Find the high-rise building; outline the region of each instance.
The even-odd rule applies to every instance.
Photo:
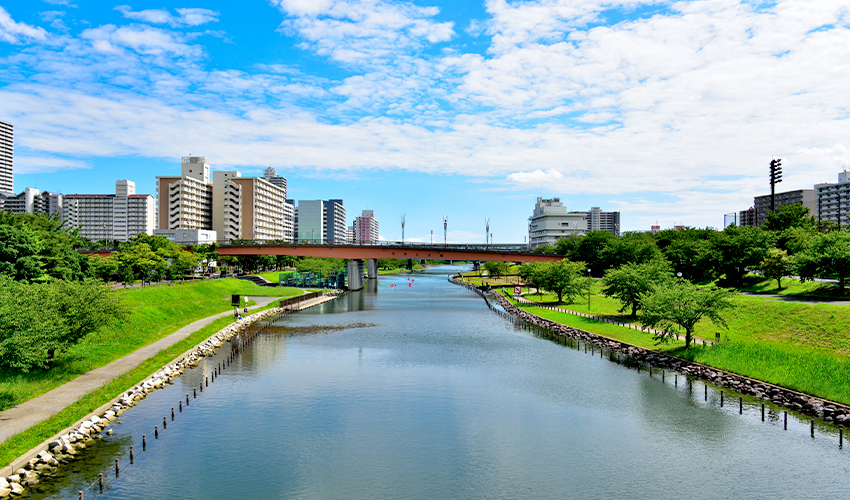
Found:
[[[615,236],[620,236],[620,211],[610,212],[605,212],[601,211],[600,207],[592,207],[590,211],[585,212],[585,218],[586,226],[588,231],[602,230],[610,232]]]
[[[13,193],[14,187],[13,179],[14,173],[13,163],[14,155],[14,128],[12,124],[0,120],[0,193]]]
[[[750,207],[749,209],[739,211],[737,224],[739,227],[744,226],[756,226],[756,212],[754,207]]]
[[[56,215],[61,218],[63,199],[63,194],[48,192],[42,192],[35,188],[25,188],[22,192],[16,195],[9,193],[4,193],[0,192],[0,210],[21,214],[26,213],[37,215],[41,214],[46,215]]]
[[[801,189],[779,193],[775,193],[775,208],[785,205],[802,205],[809,209],[811,215],[817,214],[818,196],[815,189]],[[755,225],[760,227],[767,219],[768,212],[771,210],[771,195],[762,195],[754,198],[755,220]]]
[[[550,199],[544,199],[538,196],[533,214],[529,219],[529,243],[532,250],[544,245],[554,245],[558,239],[585,233],[587,229],[586,212],[577,212],[569,213],[558,198]]]
[[[846,227],[850,218],[848,211],[850,211],[850,176],[846,170],[838,173],[838,183],[828,183],[816,184],[814,188],[816,192],[816,209],[812,211],[817,215],[818,220],[836,222],[841,228]]]
[[[356,217],[354,227],[354,243],[358,245],[373,245],[379,243],[379,223],[375,218],[373,210],[363,210],[361,216]]]
[[[157,176],[158,229],[212,229],[212,193],[213,187],[210,181],[210,167],[206,157],[189,156],[182,158],[181,169],[181,176]]]
[[[298,200],[297,213],[298,241],[313,244],[345,244],[346,225],[345,221],[346,213],[341,199],[332,199],[330,200]]]
[[[292,232],[288,227],[288,220],[286,216],[288,209],[285,196],[285,190],[259,177],[237,177],[230,178],[231,182],[241,187],[242,201],[241,209],[242,225],[242,238],[256,241],[279,240],[287,240],[285,228]]]
[[[155,227],[155,201],[153,196],[146,194],[136,194],[134,182],[120,179],[116,184],[116,195],[94,194],[80,194],[64,195],[62,202],[62,219],[71,228],[78,228],[80,236],[96,241],[103,240],[126,241],[142,233],[153,234]]]
[[[287,190],[287,180],[285,177],[279,176],[277,170],[272,167],[269,167],[264,170],[264,179],[268,182],[275,185],[282,189],[285,197]]]
[[[213,176],[212,207],[212,229],[216,232],[218,240],[225,244],[237,239],[242,238],[242,185],[230,181],[236,177],[240,177],[241,173],[234,171],[214,171]]]

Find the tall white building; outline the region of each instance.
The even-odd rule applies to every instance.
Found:
[[[269,167],[264,170],[264,180],[273,184],[278,187],[282,189],[284,193],[284,197],[286,196],[287,186],[287,180],[285,177],[279,176],[277,170],[272,167]]]
[[[13,166],[14,148],[14,128],[12,124],[0,120],[0,193],[13,193],[14,186],[13,179],[14,170]]]
[[[214,171],[213,176],[212,209],[212,229],[216,232],[218,240],[224,243],[231,242],[236,239],[242,238],[242,185],[230,181],[234,178],[242,176],[238,171]]]
[[[116,184],[116,195],[86,194],[64,195],[62,202],[62,220],[71,228],[78,228],[80,236],[96,241],[107,239],[108,240],[127,241],[141,233],[152,234],[155,228],[155,201],[152,195],[135,193],[135,183],[127,180],[118,180]]]
[[[569,213],[558,198],[550,199],[544,199],[538,196],[533,214],[529,219],[529,243],[532,250],[544,245],[553,245],[561,238],[585,234],[587,227],[586,212],[577,212]]]
[[[373,210],[363,210],[360,216],[356,217],[354,227],[354,243],[358,245],[373,245],[379,243],[379,224],[375,217]]]
[[[182,157],[180,177],[172,176],[157,176],[158,229],[212,229],[212,195],[213,187],[210,181],[210,167],[206,157],[194,156]]]
[[[615,236],[620,236],[620,212],[607,212],[601,211],[600,207],[592,207],[590,211],[584,212],[587,231],[605,230],[611,233]]]
[[[830,183],[816,184],[814,187],[817,197],[817,207],[815,212],[819,220],[836,222],[842,228],[846,227],[850,218],[849,210],[850,212],[850,175],[846,170],[838,173],[838,183]]]
[[[9,193],[4,193],[0,192],[0,210],[21,214],[26,213],[37,215],[41,214],[48,215],[56,215],[61,218],[63,199],[63,194],[48,192],[42,192],[35,188],[25,188],[22,192],[16,195]]]

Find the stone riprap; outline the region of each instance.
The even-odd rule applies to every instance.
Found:
[[[491,291],[486,291],[453,277],[452,282],[476,291],[486,298],[500,305],[508,314],[516,316],[527,323],[549,331],[556,336],[563,336],[579,340],[613,352],[618,352],[627,356],[639,363],[645,363],[654,368],[672,370],[693,378],[707,381],[716,386],[759,399],[842,427],[850,426],[850,407],[842,404],[817,397],[680,358],[667,355],[629,344],[604,337],[537,316],[516,306],[499,293]]]

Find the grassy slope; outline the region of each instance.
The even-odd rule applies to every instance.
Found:
[[[739,295],[734,298],[736,308],[724,314],[729,330],[708,321],[699,322],[695,334],[701,338],[712,339],[720,332],[723,341],[715,347],[694,349],[674,348],[669,353],[719,368],[843,403],[850,404],[850,359],[850,307],[825,304],[810,304]],[[619,302],[594,294],[591,298],[591,313],[633,322],[632,317],[619,313]],[[571,320],[563,323],[579,327],[588,331],[645,347],[649,346],[626,339],[615,330],[603,330],[598,322],[588,322],[583,328]],[[586,300],[562,307],[587,313]],[[556,299],[552,294],[543,294],[542,302],[554,303]],[[540,300],[537,295],[525,297],[532,300]],[[598,293],[598,283],[593,289]]]
[[[10,462],[93,411],[143,380],[152,373],[184,352],[190,349],[232,322],[232,318],[226,317],[219,319],[195,332],[185,339],[153,356],[131,371],[114,379],[95,391],[90,393],[50,418],[10,438],[0,445],[0,467],[8,465]],[[270,308],[272,304],[259,310]]]
[[[132,310],[129,318],[122,323],[105,328],[91,334],[61,356],[56,365],[49,371],[23,374],[8,370],[0,371],[0,410],[7,408],[42,394],[91,370],[105,365],[161,338],[197,320],[218,313],[230,310],[230,294],[266,296],[287,296],[298,295],[303,292],[299,289],[259,287],[248,281],[232,279],[216,279],[169,286],[165,285],[139,288],[120,289],[113,292],[122,296],[123,302]]]

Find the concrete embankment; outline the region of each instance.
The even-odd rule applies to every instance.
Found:
[[[123,413],[154,391],[171,384],[187,370],[198,366],[205,357],[213,355],[217,349],[229,341],[238,340],[237,348],[226,361],[215,368],[212,381],[226,366],[260,331],[246,335],[249,326],[261,320],[276,318],[306,309],[337,298],[339,294],[333,293],[290,302],[284,305],[252,314],[220,330],[196,346],[182,354],[135,386],[99,408],[74,424],[53,436],[14,461],[8,466],[0,470],[0,498],[24,494],[27,489],[37,486],[41,481],[61,467],[80,457],[87,446],[113,432],[108,427]],[[188,396],[185,404],[190,405]]]
[[[598,335],[535,315],[514,305],[499,293],[481,290],[477,287],[456,279],[451,279],[453,283],[469,288],[501,306],[509,315],[515,316],[527,323],[543,329],[554,338],[564,337],[582,341],[613,353],[623,354],[635,362],[645,364],[652,368],[679,372],[689,377],[709,382],[714,385],[740,394],[752,396],[759,400],[790,409],[802,414],[817,418],[842,428],[850,426],[850,407],[842,404],[813,396],[772,384],[676,357],[660,353]]]

